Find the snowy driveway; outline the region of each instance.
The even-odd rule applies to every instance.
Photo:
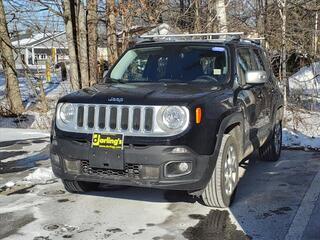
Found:
[[[239,184],[234,203],[230,209],[220,210],[208,208],[182,192],[128,187],[121,187],[113,189],[103,188],[99,191],[88,194],[72,194],[65,192],[60,181],[55,180],[39,184],[35,184],[30,176],[35,177],[39,176],[46,177],[46,170],[50,165],[48,159],[48,135],[44,133],[24,132],[19,133],[20,139],[16,139],[11,135],[18,130],[5,131],[1,128],[0,153],[0,186],[9,185],[0,189],[0,239],[63,239],[67,238],[76,239],[123,239],[164,240],[185,239],[193,240],[230,239],[320,239],[320,224],[318,219],[320,214],[319,184],[320,180],[320,154],[315,152],[291,151],[283,151],[282,158],[276,163],[257,162],[254,155],[248,165],[242,166],[247,169]],[[37,174],[33,174],[37,168]]]

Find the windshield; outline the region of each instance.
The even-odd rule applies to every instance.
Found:
[[[122,57],[107,76],[107,82],[157,82],[206,82],[223,83],[226,78],[228,70],[227,57],[227,50],[223,47],[201,46],[184,46],[173,45],[169,46],[150,47],[131,49]]]

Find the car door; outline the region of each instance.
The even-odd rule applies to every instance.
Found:
[[[266,113],[265,109],[266,105],[266,88],[263,84],[257,85],[252,85],[250,86],[245,84],[245,76],[246,72],[251,71],[257,70],[257,65],[254,59],[252,50],[248,47],[242,47],[237,49],[237,70],[240,80],[245,86],[244,90],[242,90],[242,94],[244,99],[245,109],[245,120],[249,126],[246,132],[247,137],[249,137],[250,141],[255,148],[259,147],[265,140],[265,136],[266,134],[264,129],[266,122]]]
[[[256,70],[265,71],[267,74],[267,82],[261,86],[263,93],[264,97],[263,102],[264,107],[263,108],[264,113],[263,116],[265,116],[261,120],[261,125],[263,133],[263,135],[269,135],[272,125],[272,108],[274,100],[274,95],[273,97],[274,90],[273,81],[272,77],[271,72],[266,63],[264,57],[263,53],[264,54],[260,48],[253,48],[252,51],[254,60],[256,64]]]

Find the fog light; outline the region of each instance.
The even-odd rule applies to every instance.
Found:
[[[70,160],[64,159],[64,162],[65,168],[67,171],[68,172],[73,173],[75,174],[80,173],[80,161],[76,160]]]
[[[186,175],[190,173],[192,169],[192,162],[178,162],[174,161],[176,162],[170,162],[165,165],[165,176],[168,177],[174,177]]]
[[[172,149],[171,153],[177,153],[175,154],[185,153],[189,153],[188,149],[187,149],[183,147],[177,147],[173,149]]]
[[[188,163],[184,162],[182,164],[181,162],[178,166],[178,169],[182,172],[186,172],[189,168],[189,167]]]
[[[58,155],[56,154],[51,153],[50,156],[52,163],[56,165],[60,165],[60,159]]]

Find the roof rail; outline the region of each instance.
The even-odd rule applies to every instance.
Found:
[[[246,41],[253,43],[254,44],[260,45],[264,42],[261,42],[266,39],[263,37],[253,37],[255,38],[248,37],[250,38],[245,38],[241,40]]]
[[[143,35],[139,37],[142,38],[146,39],[161,38],[197,38],[197,37],[201,38],[205,37],[208,39],[213,39],[213,37],[218,37],[225,36],[226,39],[228,37],[240,39],[241,35],[245,34],[243,33],[245,32],[228,32],[226,33],[202,33],[184,34],[177,34],[159,35],[161,34],[155,35]]]

